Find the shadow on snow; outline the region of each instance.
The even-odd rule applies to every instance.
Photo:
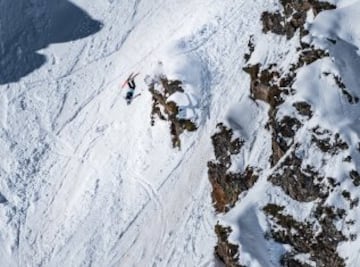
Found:
[[[70,2],[66,0],[28,0],[6,1],[0,0],[0,84],[5,84],[17,81],[43,65],[46,61],[46,57],[38,53],[37,51],[46,47],[50,44],[72,41],[89,36],[99,31],[102,27],[102,23],[93,19],[83,10]]]

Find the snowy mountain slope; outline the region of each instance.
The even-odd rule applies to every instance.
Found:
[[[260,154],[253,160],[248,160],[244,154],[257,151],[261,147],[256,145],[242,148],[239,154],[232,157],[231,164],[243,166],[229,169],[233,174],[217,174],[212,177],[213,188],[220,187],[228,193],[227,183],[240,183],[240,199],[232,210],[222,217],[222,224],[231,226],[232,234],[224,234],[227,230],[223,228],[221,236],[229,236],[230,243],[238,245],[239,254],[225,253],[223,247],[232,247],[223,243],[217,250],[229,265],[238,260],[245,266],[358,266],[358,201],[359,137],[358,123],[359,113],[358,81],[355,73],[358,69],[357,36],[355,15],[359,3],[355,1],[338,1],[338,9],[320,12],[322,8],[331,9],[336,7],[315,1],[281,1],[283,6],[278,11],[261,14],[264,32],[271,31],[257,40],[256,35],[253,39],[253,52],[245,69],[251,76],[250,92],[257,102],[267,102],[269,106],[269,121],[262,126],[270,131],[261,135],[270,139],[266,145],[269,152]],[[244,170],[246,166],[256,170],[257,183],[243,190],[241,186],[248,186],[251,180]],[[235,130],[247,127],[253,128],[252,123],[244,123],[242,117],[237,125],[227,124]],[[215,201],[221,202],[220,192],[215,195]],[[249,141],[240,133],[240,137],[247,145]],[[215,150],[220,145],[214,142]],[[221,162],[221,157],[217,157],[217,162]]]
[[[20,70],[12,77],[13,69],[6,67],[9,58],[1,56],[2,68],[0,95],[1,148],[0,175],[0,254],[3,266],[215,266],[214,247],[219,244],[219,232],[213,231],[216,222],[233,227],[228,241],[239,246],[238,264],[249,266],[294,266],[300,262],[323,267],[324,260],[321,252],[300,248],[298,235],[286,242],[287,235],[276,235],[276,229],[282,229],[282,222],[295,222],[293,232],[305,229],[302,237],[319,236],[313,242],[324,250],[345,259],[346,266],[358,266],[357,237],[351,235],[358,232],[357,183],[359,129],[357,125],[359,110],[357,103],[358,35],[355,25],[358,1],[331,1],[339,7],[334,10],[317,12],[306,9],[306,35],[301,26],[295,32],[270,29],[264,34],[264,12],[269,12],[270,21],[276,26],[271,13],[288,11],[283,1],[150,1],[77,1],[60,3],[84,17],[84,30],[78,30],[71,19],[64,27],[49,29],[55,37],[46,40],[41,15],[51,10],[60,16],[45,17],[49,20],[63,21],[60,5],[43,1],[31,1],[31,9],[21,2],[16,6],[1,1],[2,10],[24,11],[28,15],[16,25],[28,25],[37,35],[40,45],[31,47],[27,50],[42,56],[41,64]],[[157,77],[162,74],[173,80],[180,79],[185,92],[168,98],[177,102],[184,116],[196,122],[198,130],[181,134],[181,149],[172,148],[168,121],[158,120],[151,127],[152,96],[147,89],[146,77]],[[233,137],[243,140],[238,152],[224,158],[230,165],[225,171],[239,178],[227,192],[230,197],[240,184],[240,188],[233,197],[229,213],[215,215],[212,201],[217,201],[208,161],[222,160],[211,136],[218,131],[217,124],[222,122],[233,130]],[[125,90],[120,87],[131,72],[138,72],[136,92],[142,93],[128,107],[124,101]],[[336,218],[335,231],[332,222],[320,219],[327,205],[346,210],[345,218],[328,211],[327,217]],[[334,233],[334,244],[329,245],[320,238],[324,225]],[[270,97],[264,90],[271,83],[276,84],[280,80],[287,85]],[[304,188],[291,178],[291,169],[296,169],[299,180],[312,176]],[[15,69],[29,59],[20,56]],[[317,47],[311,49],[300,43],[301,39]],[[1,36],[16,33],[0,28]],[[332,181],[336,184],[332,190],[323,189]],[[341,260],[335,257],[334,266],[340,266]],[[287,262],[278,263],[285,253]],[[260,64],[260,70],[255,74],[256,64]],[[10,16],[5,19],[14,24]]]
[[[1,209],[1,256],[5,266],[128,266],[211,265],[215,240],[213,229],[214,221],[206,172],[206,161],[212,150],[209,137],[215,123],[225,117],[227,107],[241,97],[236,81],[240,84],[241,66],[234,64],[248,37],[239,39],[234,33],[251,26],[251,18],[259,15],[262,8],[272,5],[231,1],[227,4],[201,1],[192,1],[187,3],[158,1],[96,2],[76,1],[77,5],[103,24],[101,31],[89,37],[68,43],[54,44],[40,51],[47,59],[47,63],[15,83],[2,86],[1,98],[3,104],[1,108],[2,128],[1,194],[4,198]],[[195,133],[182,136],[182,149],[178,151],[172,149],[166,123],[159,122],[151,128],[149,119],[151,99],[142,80],[145,74],[150,74],[158,59],[163,61],[165,75],[182,78],[193,91],[193,97],[201,108],[199,116],[200,129]],[[137,84],[142,94],[130,107],[125,105],[119,86],[130,71],[141,71]],[[196,73],[189,73],[187,62],[197,63]],[[247,9],[250,17],[240,16]],[[186,63],[182,68],[178,65],[181,61]]]

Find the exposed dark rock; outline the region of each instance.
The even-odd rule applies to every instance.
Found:
[[[334,178],[330,177],[327,178],[327,179],[330,185],[333,187],[337,186],[336,180]]]
[[[297,131],[302,125],[298,119],[287,116],[284,116],[280,122],[275,120],[275,116],[271,118],[271,122],[273,130],[272,148],[273,152],[271,159],[272,166],[274,166],[283,156],[292,144],[294,136]]]
[[[258,63],[257,65],[249,66],[243,69],[250,75],[251,81],[251,88],[250,86],[251,97],[254,99],[261,100],[268,103],[270,105],[269,116],[270,117],[269,126],[274,127],[275,118],[276,114],[275,108],[281,103],[280,92],[281,92],[272,79],[279,76],[278,74],[269,70],[261,71],[260,73],[260,66]],[[277,160],[283,156],[284,152],[280,145],[277,142],[276,138],[276,134],[277,133],[273,132],[272,145],[273,154],[272,158],[273,158],[272,162]]]
[[[272,136],[272,147],[273,153],[271,161],[273,166],[283,156],[286,151],[287,146],[285,140],[279,140],[276,130],[276,107],[281,104],[283,100],[280,95],[281,91],[278,85],[279,81],[280,74],[276,71],[271,70],[272,66],[266,69],[260,71],[260,65],[258,64],[256,65],[248,66],[243,69],[250,75],[251,81],[251,85],[250,90],[252,98],[258,100],[262,100],[270,105],[269,116],[269,126],[273,129]]]
[[[285,35],[288,39],[292,38],[297,30],[300,30],[300,35],[303,36],[307,34],[307,31],[304,27],[306,20],[307,16],[307,12],[312,9],[315,15],[324,10],[333,9],[337,6],[325,2],[313,0],[306,0],[302,1],[296,0],[282,0],[280,1],[284,8],[284,12],[282,13],[278,12],[274,13],[266,12],[263,13],[261,19],[263,23],[263,30],[266,34],[269,31],[279,35]]]
[[[153,126],[155,122],[155,116],[157,116],[162,120],[168,120],[170,123],[170,132],[172,137],[172,141],[173,147],[177,147],[180,148],[181,144],[180,140],[180,136],[185,130],[190,131],[196,131],[197,127],[191,120],[178,118],[179,108],[176,103],[172,101],[167,101],[168,97],[176,92],[184,92],[181,81],[176,80],[174,81],[169,80],[165,77],[161,77],[160,81],[163,88],[164,92],[162,93],[154,89],[154,84],[149,85],[149,91],[152,95],[153,101],[151,116],[151,125]],[[161,111],[163,109],[164,113]]]
[[[292,253],[284,253],[286,254],[282,255],[280,262],[281,265],[285,267],[312,267],[311,265],[304,263],[301,262],[295,258],[296,254]]]
[[[359,173],[355,170],[353,170],[350,172],[350,176],[352,180],[354,185],[357,186],[359,186],[360,184],[360,177]]]
[[[251,85],[250,90],[252,98],[266,102],[270,105],[269,116],[269,128],[272,129],[272,146],[273,154],[271,157],[271,163],[273,167],[286,152],[293,142],[293,138],[296,132],[302,125],[298,119],[287,116],[280,122],[276,121],[277,107],[284,101],[280,93],[284,93],[286,94],[291,91],[290,87],[293,83],[296,76],[295,73],[296,68],[297,68],[308,62],[315,60],[312,56],[313,54],[317,56],[321,55],[320,50],[314,50],[314,53],[310,53],[313,50],[309,50],[309,58],[305,56],[301,57],[298,64],[294,65],[291,71],[286,75],[280,75],[279,71],[273,70],[275,65],[270,66],[268,69],[260,70],[260,64],[245,67],[244,71],[250,75],[251,81]],[[295,105],[301,113],[308,116],[312,116],[310,105],[304,102],[300,102]],[[304,55],[308,55],[305,52]]]
[[[342,191],[342,196],[347,200],[350,202],[350,207],[351,209],[357,206],[358,206],[359,202],[359,198],[356,198],[352,200],[350,192],[349,192],[345,190]]]
[[[218,223],[215,227],[215,232],[217,236],[218,239],[217,244],[215,248],[215,253],[218,258],[224,263],[226,267],[244,267],[237,262],[239,262],[239,258],[238,245],[231,244],[228,240],[228,238],[231,232],[231,228],[229,227],[224,227],[219,224]]]
[[[279,35],[285,35],[286,32],[285,29],[284,25],[285,19],[279,12],[276,13],[264,12],[262,15],[261,19],[263,23],[263,32],[265,33],[269,32],[269,31]]]
[[[296,156],[295,152],[287,153],[294,144],[294,138],[297,132],[302,125],[298,117],[283,116],[281,120],[277,120],[278,106],[283,103],[287,96],[295,93],[293,86],[298,68],[312,63],[321,58],[329,56],[328,52],[316,48],[310,44],[300,42],[298,53],[299,57],[298,61],[285,71],[279,69],[273,64],[265,68],[258,64],[246,66],[244,69],[251,77],[250,96],[253,100],[260,100],[269,104],[269,120],[267,127],[272,135],[272,147],[271,166],[275,166],[286,154],[287,156],[268,179],[271,183],[282,188],[285,193],[295,200],[302,202],[316,201],[322,205],[332,189],[331,178],[327,180],[322,177],[311,166],[302,167],[302,159]],[[277,227],[272,227],[271,236],[278,242],[288,244],[292,247],[292,251],[283,255],[281,262],[282,266],[300,267],[308,267],[309,265],[298,260],[296,256],[301,253],[306,253],[310,255],[310,260],[320,267],[331,266],[344,266],[344,260],[337,254],[336,249],[339,242],[346,240],[342,233],[335,228],[333,221],[339,220],[345,216],[344,210],[337,210],[325,207],[318,207],[312,215],[321,227],[320,233],[311,222],[299,222],[289,215],[284,214],[284,208],[270,203],[263,209]],[[225,212],[235,204],[241,192],[248,190],[256,181],[257,177],[254,173],[254,168],[248,166],[243,173],[229,173],[228,170],[231,165],[231,145],[232,139],[229,130],[222,129],[213,139],[216,161],[208,162],[208,173],[213,189],[212,195],[217,212]],[[336,8],[329,3],[312,0],[279,0],[284,7],[284,11],[272,13],[266,11],[262,15],[263,31],[283,35],[290,39],[298,31],[302,37],[308,34],[305,25],[308,10],[312,9],[316,16],[322,10]],[[328,147],[325,138],[329,137],[329,144],[340,149],[347,149],[347,144],[340,139],[338,135],[313,133],[318,140],[325,140],[323,147]],[[305,102],[298,102],[293,104],[300,116],[312,117],[313,113],[309,104]],[[249,51],[244,57],[247,62],[255,48],[251,37],[248,45]],[[333,178],[333,187],[340,185]],[[218,148],[214,143],[219,143]]]
[[[311,4],[311,5],[313,9],[314,13],[315,17],[316,16],[322,11],[334,9],[336,8],[336,6],[326,1],[310,0],[307,1]],[[298,0],[297,0],[299,2],[303,2]]]
[[[160,108],[157,104],[158,103],[154,97],[153,98],[153,102],[151,114],[151,126],[154,126],[155,122],[155,118],[156,114],[161,120],[166,120],[165,116],[162,114]]]
[[[249,52],[244,54],[244,58],[246,62],[250,59],[253,52],[254,52],[255,48],[253,37],[253,35],[251,35],[249,40],[248,45]]]
[[[335,75],[334,78],[334,79],[336,83],[340,89],[346,89],[346,87],[344,83],[343,83],[341,78],[340,77]]]
[[[334,208],[325,206],[318,206],[314,211],[311,217],[315,218],[318,224],[321,228],[320,232],[314,227],[314,223],[297,221],[290,215],[284,213],[284,207],[278,207],[274,204],[269,204],[262,210],[270,217],[272,222],[275,224],[271,231],[271,236],[278,242],[290,245],[293,250],[289,253],[285,254],[282,258],[281,263],[284,266],[308,266],[294,260],[295,254],[308,253],[310,256],[310,260],[316,262],[316,266],[326,267],[331,266],[345,266],[344,260],[338,255],[336,250],[339,243],[348,240],[341,232],[337,230],[334,224],[334,220],[342,219],[345,215],[344,210],[335,210]]]
[[[163,87],[165,90],[165,96],[167,96],[167,97],[175,93],[175,92],[179,92],[183,93],[184,91],[182,87],[182,82],[178,80],[173,80],[175,81],[169,80],[165,77],[164,76],[161,80],[161,83]]]
[[[330,43],[335,44],[338,42],[334,39],[328,38],[326,38]]]
[[[293,104],[293,105],[299,113],[300,115],[309,117],[310,118],[311,118],[313,114],[312,113],[311,106],[306,102],[297,102]]]
[[[359,202],[359,198],[357,198],[353,199],[350,203],[350,207],[351,209],[358,206]]]
[[[300,53],[298,62],[291,67],[291,71],[295,71],[297,69],[306,65],[308,65],[322,58],[327,57],[329,56],[328,52],[325,51],[321,49],[316,49],[312,46],[309,46],[304,49],[302,49]]]
[[[276,132],[282,135],[282,137],[284,137],[291,138],[295,136],[295,132],[301,127],[301,125],[300,121],[295,118],[293,118],[288,116],[284,116],[280,122],[276,122]]]
[[[272,203],[268,203],[264,208],[263,206],[263,209],[266,214],[270,214],[270,215],[274,216],[279,213],[283,211],[285,208],[284,206],[280,206]]]
[[[219,132],[218,132],[212,136],[212,141],[216,160],[208,162],[208,176],[213,188],[212,195],[214,206],[217,212],[227,212],[229,208],[234,206],[237,201],[240,194],[245,191],[251,188],[256,181],[258,177],[255,172],[254,169],[248,166],[243,173],[232,173],[227,171],[231,165],[231,156],[239,153],[244,142],[237,138],[238,139],[233,140],[233,134],[232,130],[227,128],[222,124],[218,124]]]
[[[330,143],[330,137],[325,138],[323,139],[319,139],[315,137],[317,136],[313,135],[312,138],[312,142],[314,142],[320,150],[324,152],[328,152],[331,148],[332,147]]]
[[[186,119],[178,119],[178,122],[181,129],[186,130],[190,132],[195,131],[197,130],[197,126],[191,121]]]
[[[316,144],[316,145],[321,151],[332,154],[333,155],[338,154],[340,150],[345,150],[349,148],[346,142],[341,139],[339,134],[337,133],[333,136],[330,131],[325,129],[325,130],[320,129],[320,127],[317,127],[313,129],[314,134],[312,136],[312,142]]]
[[[256,99],[261,100],[268,103],[273,108],[279,105],[282,101],[280,97],[281,92],[276,82],[279,77],[279,73],[275,71],[271,71],[270,69],[265,69],[260,71],[260,65],[259,64],[255,65],[244,67],[244,71],[248,73],[251,78],[251,85],[250,90],[252,98]]]
[[[275,173],[270,176],[269,179],[274,185],[279,186],[283,189],[285,193],[295,200],[303,202],[307,202],[312,201],[318,198],[322,194],[320,186],[316,181],[322,180],[318,173],[314,171],[309,167],[304,171],[301,167],[301,159],[298,158],[293,154],[287,157]]]
[[[225,166],[230,167],[231,163],[230,158],[231,155],[239,154],[240,150],[244,143],[244,141],[237,138],[233,141],[233,133],[232,129],[229,129],[221,123],[220,122],[217,126],[219,130],[217,133],[216,133],[211,137],[215,155],[217,161]]]
[[[342,191],[342,196],[347,200],[350,202],[350,207],[351,209],[357,206],[358,206],[359,200],[359,198],[356,198],[352,200],[350,192],[349,192],[345,190]]]
[[[288,72],[290,73],[284,74],[284,76],[280,79],[279,83],[279,87],[284,94],[287,95],[293,94],[295,92],[291,87],[293,84],[295,80],[296,74],[292,72]]]
[[[351,241],[355,241],[357,238],[357,234],[350,234],[349,238],[350,238]]]
[[[281,145],[273,137],[272,142],[272,152],[273,152],[270,158],[271,165],[274,166],[275,166],[278,161],[283,157],[286,152],[282,147],[285,147]],[[273,135],[274,137],[274,134]]]
[[[280,122],[276,121],[277,107],[284,101],[280,93],[288,94],[292,90],[290,87],[293,83],[296,76],[295,71],[297,66],[294,65],[292,70],[287,75],[281,75],[278,71],[274,70],[275,64],[266,69],[260,70],[261,66],[258,64],[245,67],[244,71],[250,75],[251,81],[251,85],[250,90],[252,98],[266,102],[270,105],[269,116],[269,129],[272,130],[272,149],[273,153],[271,157],[271,163],[273,167],[286,152],[293,142],[293,138],[296,132],[302,125],[298,119],[287,116]],[[297,105],[300,110],[303,114],[312,115],[309,104],[308,105],[303,102]],[[302,63],[296,65],[301,66],[306,59],[303,59]]]
[[[273,153],[270,160],[272,167],[278,162],[288,149],[293,140],[285,140],[286,137],[291,139],[295,133],[301,126],[300,122],[296,119],[298,123],[296,123],[295,128],[290,131],[291,126],[279,128],[280,123],[276,121],[277,107],[284,101],[282,96],[295,92],[291,87],[295,81],[296,75],[296,70],[321,58],[328,56],[328,53],[320,49],[316,49],[309,44],[301,43],[301,48],[299,52],[299,58],[297,63],[292,65],[288,73],[281,73],[273,68],[274,65],[260,71],[260,64],[248,66],[243,70],[250,74],[251,80],[251,86],[250,90],[252,98],[264,101],[270,104],[269,117],[269,128],[272,129],[272,147]],[[294,34],[296,30],[300,29],[301,37],[309,33],[304,28],[307,10],[313,9],[316,14],[322,10],[334,8],[334,6],[316,1],[309,1],[285,0],[280,2],[284,5],[284,14],[264,12],[262,15],[263,27],[264,32],[270,31],[277,34],[285,35],[290,39]],[[302,116],[312,117],[311,106],[304,102],[294,105]],[[289,121],[290,124],[295,121]]]
[[[346,85],[343,83],[342,79],[338,76],[334,75],[334,79],[337,85],[341,90],[342,92],[345,96],[350,104],[355,104],[359,102],[359,98],[356,96],[351,95],[346,89]]]
[[[349,192],[345,190],[343,190],[342,194],[345,199],[350,200],[351,198],[350,192]]]

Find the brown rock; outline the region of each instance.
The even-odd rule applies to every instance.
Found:
[[[319,178],[317,173],[313,171],[309,168],[305,170],[301,170],[301,159],[297,158],[294,153],[287,157],[275,173],[269,177],[269,181],[270,181],[275,185],[281,187],[287,195],[296,200],[302,202],[309,202],[315,200],[321,196],[320,186],[314,182],[317,180],[322,180],[322,178]]]
[[[313,114],[312,113],[311,106],[306,102],[297,102],[292,105],[298,110],[296,111],[300,112],[298,113],[304,116],[309,116],[307,117],[311,118]]]
[[[215,255],[224,263],[226,267],[245,267],[243,266],[242,266],[238,263],[239,259],[238,245],[231,244],[228,240],[228,238],[231,232],[231,228],[229,227],[224,227],[219,224],[218,223],[215,227],[215,232],[217,236],[218,239],[217,244],[215,248]]]

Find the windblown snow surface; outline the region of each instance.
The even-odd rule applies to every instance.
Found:
[[[102,27],[79,37],[48,40],[33,49],[46,60],[14,80],[2,82],[0,93],[0,266],[216,266],[214,248],[216,244],[214,226],[218,220],[233,227],[230,241],[240,245],[240,263],[249,266],[280,266],[279,258],[287,246],[264,239],[267,223],[259,207],[268,202],[286,203],[286,209],[300,220],[308,215],[313,204],[300,204],[284,195],[278,187],[271,186],[266,180],[271,170],[268,159],[271,149],[271,135],[265,126],[268,119],[268,107],[266,103],[249,99],[250,76],[244,72],[244,57],[251,35],[257,47],[250,61],[269,65],[283,55],[282,68],[286,69],[296,58],[296,42],[274,34],[263,34],[260,18],[263,11],[275,11],[281,8],[276,0],[231,0],[225,1],[191,0],[187,1],[141,0],[75,0],[71,3],[100,23]],[[328,38],[339,40],[330,53],[336,60],[326,58],[299,69],[295,86],[298,90],[291,101],[279,108],[285,112],[298,99],[309,101],[314,108],[314,115],[297,135],[296,139],[306,138],[305,129],[320,125],[328,129],[336,129],[349,144],[353,161],[343,167],[336,158],[324,167],[316,151],[304,151],[309,161],[326,173],[343,177],[360,162],[355,146],[359,141],[359,105],[350,105],[329,80],[325,88],[321,72],[332,71],[341,75],[352,95],[360,95],[359,21],[360,1],[333,1],[339,8],[323,12],[308,24],[314,43],[324,47]],[[217,216],[212,206],[211,189],[207,174],[207,162],[214,158],[211,138],[218,122],[225,122],[247,141],[245,148],[232,168],[240,169],[247,165],[256,166],[264,170],[255,185],[228,214]],[[198,131],[181,134],[181,149],[172,148],[168,122],[157,120],[154,126],[150,125],[152,98],[144,81],[146,75],[155,76],[160,74],[183,81],[185,94],[173,98],[181,105],[184,116],[196,122]],[[33,0],[31,10],[24,5],[13,6],[15,1],[0,1],[1,9],[34,16],[34,20],[21,21],[25,16],[12,16],[17,22],[13,30],[2,23],[0,29],[10,39],[0,40],[0,45],[17,45],[17,36],[10,33],[31,24],[38,40],[48,36],[44,25],[33,22],[55,6]],[[360,243],[357,238],[354,242],[343,242],[337,250],[349,266],[360,266]],[[138,97],[128,107],[124,99],[127,90],[120,87],[131,72],[140,72],[136,79]],[[65,27],[74,27],[63,14],[64,25],[49,29],[61,33]],[[360,196],[359,191],[349,182],[345,184],[353,196]],[[354,220],[359,220],[360,212],[356,208],[349,213]],[[359,224],[354,223],[352,231],[359,232]],[[329,199],[338,206],[340,199]]]

